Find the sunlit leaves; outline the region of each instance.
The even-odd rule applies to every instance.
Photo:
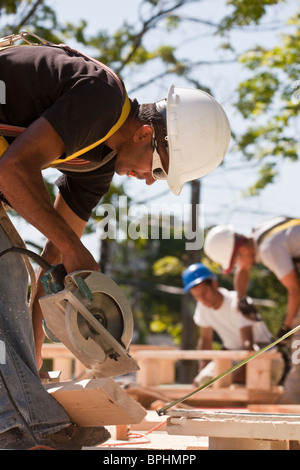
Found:
[[[230,29],[236,26],[243,26],[253,24],[258,24],[265,15],[269,6],[278,4],[283,2],[286,0],[227,0],[227,4],[230,10],[230,14],[226,15],[222,22],[221,28],[219,29],[226,30]]]
[[[243,117],[252,123],[244,133],[237,138],[237,147],[248,160],[272,159],[272,163],[265,163],[261,166],[256,184],[249,189],[250,194],[255,194],[268,184],[273,182],[276,174],[276,164],[284,158],[294,161],[299,158],[299,131],[298,133],[300,102],[300,64],[299,59],[300,41],[299,19],[299,14],[295,14],[288,23],[297,26],[288,34],[282,34],[277,45],[269,49],[260,46],[247,52],[240,57],[240,62],[251,72],[249,77],[237,86],[238,98],[235,105]]]

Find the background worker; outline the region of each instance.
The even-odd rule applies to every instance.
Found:
[[[260,318],[250,298],[244,298],[238,305],[236,292],[219,287],[217,277],[203,263],[195,263],[188,267],[184,272],[182,277],[185,291],[189,291],[195,299],[197,303],[194,315],[194,321],[201,329],[201,333],[198,344],[198,349],[203,350],[211,350],[213,347],[213,337],[215,331],[222,342],[223,349],[230,350],[257,350],[271,342],[271,335],[265,324]],[[200,361],[199,368],[199,373],[194,380],[194,384],[198,386],[202,385],[215,376],[214,362]],[[277,383],[280,379],[283,371],[283,365],[282,361],[274,361],[272,365],[272,380]],[[235,382],[244,382],[244,368],[237,371],[237,373],[234,377]]]
[[[246,294],[249,281],[249,274],[252,266],[259,262],[272,271],[287,290],[287,312],[281,328],[277,335],[279,337],[300,323],[300,294],[299,271],[297,267],[297,260],[300,256],[300,219],[285,217],[277,217],[263,223],[252,231],[251,236],[247,237],[234,231],[233,226],[216,226],[207,233],[204,244],[204,250],[207,256],[217,263],[221,265],[226,273],[230,273],[235,266],[234,279],[234,287],[238,294],[239,299]],[[300,403],[300,368],[298,364],[291,364],[291,369],[285,380],[282,401],[286,403]],[[293,341],[300,338],[300,333],[296,332],[291,339],[293,346]]]
[[[184,183],[200,177],[214,169],[223,159],[229,145],[230,127],[225,113],[219,104],[205,92],[171,86],[166,99],[151,104],[139,104],[136,100],[128,98],[123,82],[105,65],[67,47],[44,44],[11,46],[0,51],[0,79],[6,84],[6,101],[0,105],[0,124],[4,124],[0,144],[0,189],[8,203],[26,220],[40,231],[47,239],[42,255],[51,264],[63,263],[68,273],[83,269],[99,270],[98,264],[80,240],[92,210],[108,190],[114,173],[134,176],[150,185],[158,179],[165,179],[174,194],[179,195]],[[33,341],[29,335],[25,351],[14,347],[14,357],[8,355],[7,364],[0,365],[7,388],[0,386],[0,449],[9,431],[13,442],[20,425],[18,414],[7,394],[7,389],[13,392],[30,428],[39,437],[67,427],[65,412],[61,414],[46,402],[38,381],[34,381],[35,387],[26,387],[36,373],[31,360],[24,368],[24,357],[32,357]],[[20,341],[17,330],[30,331],[29,315],[8,316],[10,305],[0,300],[2,341],[6,344],[16,344]],[[39,282],[32,312],[38,369],[42,365],[41,350],[44,337],[38,300],[43,291]],[[59,191],[53,206],[43,180],[42,170],[50,166],[57,168],[62,173],[56,183]],[[10,125],[26,128],[19,135],[11,134]],[[20,449],[27,445],[22,435],[17,443]],[[0,245],[0,252],[8,245]],[[6,295],[14,296],[10,289]],[[19,309],[23,310],[21,299]],[[12,328],[11,320],[16,323]]]

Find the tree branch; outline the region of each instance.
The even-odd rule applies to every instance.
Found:
[[[32,6],[25,17],[20,21],[18,25],[14,26],[13,29],[17,32],[19,32],[29,21],[32,16],[33,16],[40,5],[43,4],[44,0],[36,0],[36,1]]]
[[[120,75],[123,69],[130,61],[140,46],[142,42],[142,40],[145,35],[149,30],[154,28],[160,20],[164,18],[169,14],[183,6],[188,3],[192,3],[197,0],[180,0],[174,5],[167,8],[158,10],[156,13],[151,16],[146,20],[142,20],[142,26],[141,30],[137,34],[133,36],[132,41],[133,46],[130,52],[127,56],[122,62],[122,65],[115,72]]]

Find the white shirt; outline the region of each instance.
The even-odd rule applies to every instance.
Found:
[[[234,291],[229,291],[225,288],[219,287],[218,290],[223,296],[223,301],[219,309],[215,309],[207,307],[200,302],[197,302],[197,304],[194,316],[194,322],[200,327],[211,327],[219,336],[225,348],[229,350],[235,350],[244,349],[240,333],[240,329],[251,325],[253,329],[253,337],[254,343],[271,343],[271,335],[263,321],[255,322],[247,319],[242,313],[237,310],[237,293]]]
[[[260,262],[276,275],[279,280],[283,278],[287,274],[294,269],[293,258],[300,257],[300,225],[288,228],[268,236],[266,236],[258,246],[257,241],[260,234],[270,227],[274,226],[275,223],[280,221],[281,218],[276,218],[264,223],[254,230],[253,234],[252,234],[256,248],[256,261]]]

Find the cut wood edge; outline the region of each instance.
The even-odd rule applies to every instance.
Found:
[[[94,379],[87,379],[81,380],[47,384],[44,385],[48,392],[58,401],[68,414],[73,423],[84,427],[140,423],[145,417],[147,413],[145,409],[131,397],[111,378],[98,378]]]

